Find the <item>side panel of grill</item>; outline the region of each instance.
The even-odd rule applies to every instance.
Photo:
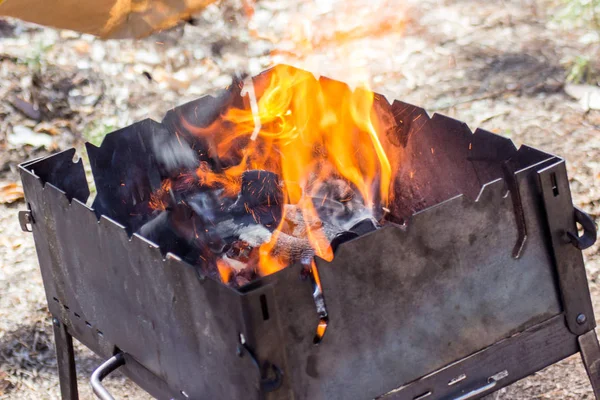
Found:
[[[541,194],[536,184],[537,170],[555,159],[550,159],[516,174],[527,228],[526,246],[520,258],[514,258],[512,252],[519,235],[512,198],[503,179],[486,185],[476,202],[460,196],[417,214],[408,221],[406,229],[392,225],[341,245],[331,263],[319,260],[318,264],[329,320],[327,331],[321,343],[312,344],[317,322],[309,313],[300,314],[293,306],[298,298],[274,283],[274,302],[278,307],[289,377],[293,382],[294,395],[299,398],[322,399],[336,398],[353,399],[374,398],[557,315],[562,311],[540,198]],[[271,347],[269,342],[258,345],[258,350]],[[296,270],[296,279],[300,281],[300,271]]]
[[[70,203],[64,192],[49,183],[44,184],[32,171],[38,171],[40,166],[34,163],[27,169],[21,169],[26,197],[34,217],[33,231],[50,311],[62,321],[72,335],[103,357],[108,357],[118,350],[124,351],[145,368],[129,363],[130,376],[153,376],[157,383],[149,387],[169,387],[169,392],[152,393],[160,398],[185,398],[182,391],[192,398],[251,398],[258,395],[259,373],[249,357],[240,358],[236,353],[241,334],[248,336],[242,316],[241,295],[220,283],[197,276],[195,269],[168,254],[166,261],[155,245],[135,235],[130,239],[123,227],[105,217],[98,221],[94,212],[76,198]],[[49,157],[46,162],[71,164],[71,168],[82,168],[76,186],[87,187],[82,165],[72,164],[72,151]],[[63,178],[54,177],[58,186]]]

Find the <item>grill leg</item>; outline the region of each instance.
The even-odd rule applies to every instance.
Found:
[[[60,387],[62,400],[78,400],[78,393],[75,361],[72,336],[68,333],[66,327],[57,318],[53,318],[53,326],[55,341]]]
[[[592,330],[578,337],[578,340],[583,361],[585,367],[593,389],[596,399],[600,400],[600,346],[595,330]]]

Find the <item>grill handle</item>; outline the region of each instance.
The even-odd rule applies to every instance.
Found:
[[[453,398],[453,400],[467,400],[471,399],[478,398],[484,393],[492,389],[497,385],[499,381],[507,377],[509,373],[505,370],[504,370],[488,378],[487,384],[471,391],[460,396]]]
[[[587,249],[592,246],[595,242],[597,238],[597,231],[596,226],[593,219],[586,213],[579,208],[574,206],[575,218],[576,222],[580,224],[583,229],[583,233],[582,236],[578,236],[577,233],[567,232],[567,235],[571,243],[576,247],[581,250]]]
[[[458,397],[454,398],[454,400],[465,400],[472,399],[478,397],[485,392],[493,388],[497,385],[497,381],[493,380],[487,384],[471,391],[465,394]]]
[[[115,400],[113,396],[104,388],[101,382],[104,378],[117,369],[125,364],[125,359],[122,351],[114,356],[109,359],[97,368],[91,375],[90,384],[92,388],[93,392],[99,399],[104,400]]]

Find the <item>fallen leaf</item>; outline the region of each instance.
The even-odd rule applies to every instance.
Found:
[[[0,396],[2,396],[9,392],[13,385],[11,381],[7,379],[5,379],[8,375],[5,373],[3,373],[3,376],[0,376]]]
[[[88,54],[90,51],[90,43],[84,40],[79,40],[73,46],[76,52],[82,55]]]
[[[0,182],[0,204],[8,204],[13,203],[24,198],[23,188],[20,183],[10,182]]]
[[[38,133],[43,133],[48,134],[54,136],[60,134],[60,130],[53,124],[45,122],[43,122],[35,126],[34,131]]]
[[[13,127],[13,131],[12,134],[8,134],[8,144],[15,146],[30,145],[36,147],[44,147],[49,148],[52,144],[52,139],[49,135],[41,133],[36,133],[32,130],[24,126],[19,125]]]
[[[38,108],[36,108],[33,104],[15,96],[12,100],[11,105],[16,109],[28,118],[38,121],[41,120],[41,113]]]

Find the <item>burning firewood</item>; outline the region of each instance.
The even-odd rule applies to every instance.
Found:
[[[258,79],[247,81],[236,80],[221,96],[208,98],[202,107],[192,104],[181,107],[183,114],[168,114],[165,132],[156,132],[152,142],[152,148],[162,181],[161,187],[155,190],[149,202],[152,212],[140,226],[139,233],[157,242],[163,251],[175,251],[187,261],[235,286],[243,285],[260,276],[297,262],[308,264],[315,255],[331,261],[334,247],[345,241],[377,229],[390,188],[390,164],[381,145],[368,122],[371,115],[365,107],[341,87],[322,88],[319,82],[297,76],[283,67],[272,73],[288,85],[287,92],[271,86],[273,82]],[[292,99],[303,94],[302,89],[322,93],[321,103],[308,105]],[[255,94],[253,100],[241,96],[251,92]],[[253,91],[244,90],[251,83]]]

